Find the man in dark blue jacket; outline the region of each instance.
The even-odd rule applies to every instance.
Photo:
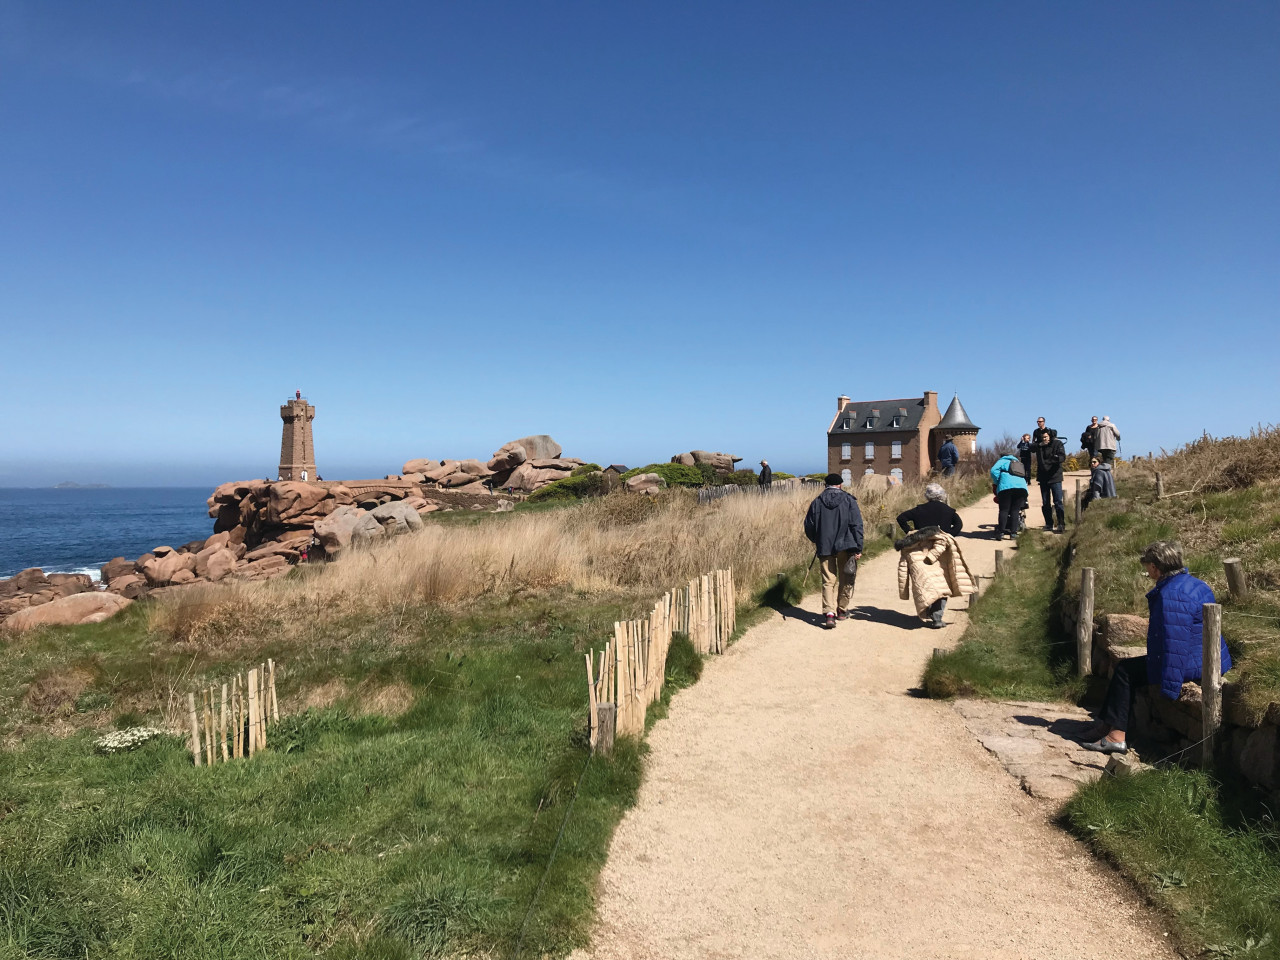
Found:
[[[1109,685],[1100,725],[1086,740],[1099,736],[1096,741],[1081,744],[1085,749],[1105,753],[1127,753],[1126,734],[1129,716],[1138,687],[1151,683],[1167,699],[1178,700],[1184,682],[1202,679],[1203,645],[1203,606],[1216,600],[1209,585],[1190,574],[1184,566],[1181,545],[1175,541],[1157,541],[1146,548],[1140,558],[1148,577],[1157,583],[1147,595],[1150,613],[1146,655],[1119,661]],[[1222,673],[1228,672],[1232,664],[1225,641],[1219,637]]]
[[[821,566],[824,628],[834,629],[836,620],[847,619],[855,585],[857,565],[863,546],[863,523],[856,498],[841,489],[842,476],[832,473],[825,478],[826,488],[811,504],[805,519],[804,530],[808,539],[815,544],[816,554]]]
[[[944,477],[950,477],[954,474],[959,458],[958,450],[951,435],[947,435],[938,453],[938,464]]]

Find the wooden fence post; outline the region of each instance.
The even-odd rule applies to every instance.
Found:
[[[1164,495],[1164,486],[1161,472],[1157,471],[1155,474],[1155,493],[1156,499],[1161,499]]]
[[[1092,637],[1093,629],[1095,572],[1094,568],[1084,568],[1082,572],[1077,627],[1078,676],[1085,677],[1092,674]]]
[[[598,729],[595,752],[605,755],[612,753],[615,736],[617,711],[615,702],[606,702],[597,704]]]
[[[250,757],[254,756],[258,748],[256,735],[257,719],[260,708],[257,693],[258,682],[256,669],[249,669],[247,676],[248,700],[247,746],[246,755]]]
[[[1241,559],[1237,558],[1227,558],[1223,562],[1230,593],[1234,599],[1243,599],[1248,591],[1247,580]]]
[[[194,693],[188,693],[188,715],[190,731],[190,747],[194,760],[195,766],[202,766],[201,748],[197,715]]]
[[[219,726],[219,746],[223,763],[229,759],[229,753],[227,745],[228,717],[228,685],[224,682],[221,689],[221,710]]]
[[[1075,501],[1074,522],[1079,525],[1083,511],[1083,497],[1082,480],[1077,477],[1075,485]]]
[[[1001,548],[994,551],[995,567],[994,574],[998,577],[1002,574],[1004,561],[1004,552]]]
[[[1201,760],[1202,767],[1211,767],[1213,762],[1215,739],[1221,723],[1221,631],[1222,617],[1221,606],[1215,603],[1205,603],[1203,607],[1203,649],[1201,686],[1202,690],[1202,732],[1203,738]]]

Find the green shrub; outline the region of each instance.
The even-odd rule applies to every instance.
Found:
[[[568,477],[549,483],[530,494],[525,502],[532,503],[565,500],[571,500],[598,495],[602,492],[604,476],[596,465],[584,465],[571,473]],[[588,471],[587,467],[595,467]]]
[[[722,478],[720,482],[726,485],[749,486],[753,486],[758,484],[758,478],[752,470],[745,469],[736,471]]]
[[[782,480],[795,478],[792,474],[780,471],[775,471],[773,474],[773,480]]]
[[[698,487],[707,482],[702,471],[698,467],[672,463],[651,464],[627,471],[621,478],[625,480],[641,474],[652,473],[658,474],[670,486],[681,486]]]

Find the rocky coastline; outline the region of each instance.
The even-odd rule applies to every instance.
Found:
[[[69,625],[102,621],[143,597],[157,597],[201,584],[260,581],[284,575],[294,564],[334,559],[349,549],[422,528],[424,517],[433,512],[463,510],[499,512],[513,510],[515,501],[553,482],[569,477],[585,461],[562,456],[562,447],[548,435],[535,435],[503,444],[488,461],[415,458],[405,463],[401,473],[378,479],[347,481],[236,480],[218,486],[207,500],[209,517],[215,522],[211,536],[176,546],[160,545],[134,559],[116,557],[101,566],[98,583],[86,574],[46,573],[31,567],[0,583],[0,629],[15,631],[46,625]],[[710,463],[720,472],[731,472],[738,458],[728,454],[693,451],[671,457],[673,463]],[[639,474],[624,485],[630,492],[653,493],[665,484],[656,474]]]

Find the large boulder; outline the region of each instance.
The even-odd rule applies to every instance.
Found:
[[[455,460],[443,460],[428,469],[421,471],[427,480],[437,482],[456,472],[459,461]]]
[[[50,582],[41,568],[28,568],[21,571],[8,582],[15,588],[14,592],[21,593],[34,593],[50,586]]]
[[[518,445],[524,449],[527,459],[555,459],[561,456],[563,449],[550,435],[531,435],[505,444],[503,448]]]
[[[524,463],[529,457],[524,447],[518,443],[513,442],[504,445],[495,452],[488,463],[488,468],[496,473],[499,473],[512,470]]]
[[[197,563],[197,554],[185,554],[172,552],[154,556],[143,565],[141,572],[150,587],[163,586],[173,582],[179,571],[188,571],[194,575]]]
[[[555,480],[561,479],[568,475],[566,471],[558,469],[538,468],[531,463],[526,462],[515,469],[505,483],[501,484],[502,488],[510,487],[516,490],[531,492]]]
[[[629,493],[655,494],[666,487],[666,481],[657,473],[643,473],[630,478],[625,481],[625,488]]]
[[[402,468],[402,473],[406,475],[415,474],[423,474],[439,465],[439,461],[426,458],[418,458],[407,461]]]
[[[326,515],[328,511],[319,509],[321,504],[329,495],[327,488],[316,484],[301,482],[283,482],[271,484],[269,489],[267,518],[269,523],[300,524],[307,515],[315,517]]]
[[[338,507],[326,517],[316,522],[314,531],[326,553],[331,558],[337,557],[352,546],[368,542],[384,535],[383,527],[373,516],[365,511],[350,505],[344,505]]]
[[[112,593],[120,595],[132,600],[147,595],[148,590],[145,578],[139,574],[131,573],[117,576],[110,583],[107,589]]]
[[[865,497],[873,494],[883,494],[887,492],[892,484],[890,476],[879,474],[869,474],[857,478],[856,483],[858,492]]]
[[[225,547],[219,549],[207,559],[204,576],[210,581],[215,582],[222,579],[235,569],[238,562],[235,552]]]
[[[20,631],[46,625],[72,625],[99,622],[108,618],[128,606],[132,601],[115,593],[107,592],[89,592],[60,598],[44,604],[19,610],[3,622],[4,629],[11,631]]]
[[[68,596],[89,591],[94,589],[93,582],[89,576],[85,574],[59,573],[51,573],[47,577],[58,596]]]
[[[103,583],[109,584],[116,578],[135,574],[134,562],[122,557],[116,557],[109,561],[100,568],[100,577]]]
[[[398,501],[381,505],[369,513],[382,527],[388,535],[394,535],[422,529],[423,522],[416,508],[407,501]]]

